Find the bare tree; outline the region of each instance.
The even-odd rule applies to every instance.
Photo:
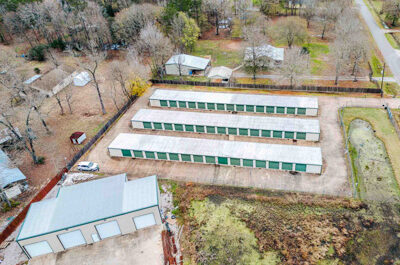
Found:
[[[285,41],[290,49],[295,42],[302,43],[305,39],[307,35],[306,27],[302,24],[301,20],[295,17],[290,17],[286,19],[279,21],[276,25],[274,30],[278,38]]]
[[[341,73],[344,69],[346,65],[349,61],[349,48],[348,43],[338,38],[336,38],[333,44],[333,52],[335,60],[335,85],[339,84],[338,83],[339,77]]]
[[[284,79],[289,81],[290,86],[293,87],[298,85],[302,78],[308,71],[307,63],[308,59],[308,54],[302,52],[302,48],[294,47],[286,51],[285,58],[279,70],[280,73]]]
[[[64,89],[64,94],[65,100],[69,109],[70,114],[72,114],[73,113],[71,103],[72,103],[73,91],[71,86],[70,85],[65,88]]]
[[[181,16],[177,15],[177,17],[176,15],[172,21],[171,26],[172,43],[173,42],[176,50],[177,48],[181,53],[184,52],[184,46],[181,40],[183,37],[183,31],[185,27],[185,23],[186,24],[184,19],[183,16]]]
[[[64,109],[62,105],[62,101],[59,93],[58,93],[54,95],[54,99],[55,98],[58,105],[60,109],[60,115],[64,115],[65,114]]]
[[[338,3],[335,1],[331,1],[333,2],[327,2],[321,5],[317,10],[317,16],[322,28],[321,37],[321,39],[324,39],[326,32],[331,25],[335,23],[339,16],[342,10]]]
[[[391,20],[391,24],[394,26],[395,26],[400,16],[400,2],[396,0],[385,0],[384,2],[383,0],[382,10],[384,14],[385,14],[387,19]]]
[[[316,0],[304,0],[303,5],[302,11],[301,15],[306,19],[307,23],[307,28],[309,28],[311,20],[313,19],[316,14]]]
[[[113,99],[119,93],[115,93],[118,91],[115,85],[116,82],[118,84],[122,93],[127,99],[128,100],[132,98],[132,95],[129,90],[128,85],[128,81],[133,77],[133,73],[132,70],[129,65],[126,61],[113,61],[110,65],[108,72],[108,79],[112,81],[112,85],[113,91],[110,91],[110,95],[111,95]]]
[[[228,15],[231,9],[231,1],[227,0],[203,0],[202,7],[203,5],[204,12],[206,12],[210,17],[214,17],[215,19],[216,35],[219,35],[219,28],[220,20],[227,18]]]

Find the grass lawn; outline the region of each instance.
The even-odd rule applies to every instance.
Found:
[[[385,34],[386,39],[387,39],[391,46],[395,49],[400,49],[399,45],[397,43],[395,40],[392,35],[387,33],[388,34]]]
[[[384,82],[383,88],[384,94],[388,95],[392,95],[394,97],[398,97],[396,96],[400,95],[400,85],[395,82]]]
[[[400,241],[395,232],[398,227],[399,216],[393,205],[368,204],[348,198],[328,197],[310,194],[288,193],[247,188],[178,183],[169,181],[172,188],[174,205],[178,205],[177,218],[178,223],[184,226],[180,244],[183,251],[184,264],[262,264],[266,265],[287,264],[378,264],[382,256],[390,258],[395,262],[400,261],[395,251],[399,251]]]
[[[381,77],[382,75],[383,66],[378,58],[375,54],[372,54],[371,57],[371,61],[370,59],[372,69],[373,71],[373,76]],[[385,74],[386,77],[386,72]],[[384,70],[386,71],[386,69]]]
[[[233,68],[241,64],[242,60],[242,54],[240,49],[236,50],[230,49],[226,46],[232,41],[228,40],[199,40],[196,44],[195,48],[192,54],[196,56],[211,56],[213,66],[224,66],[228,67]]]
[[[310,73],[314,75],[318,75],[322,73],[324,69],[328,66],[328,64],[324,59],[323,61],[321,57],[328,54],[330,50],[328,44],[315,42],[317,43],[310,43],[303,46],[307,48],[310,54],[311,62],[311,68]]]
[[[355,119],[361,119],[366,121],[370,123],[375,132],[376,137],[383,141],[392,166],[397,183],[400,183],[400,141],[396,133],[394,128],[389,119],[387,113],[384,109],[364,108],[345,108],[343,112],[343,120],[347,134],[349,131],[349,126],[351,122]],[[357,153],[350,148],[350,152],[353,162],[357,157]]]
[[[163,79],[168,80],[176,80],[193,81],[206,82],[210,80],[205,76],[181,76],[181,77],[173,75],[167,75],[163,77],[165,78]]]

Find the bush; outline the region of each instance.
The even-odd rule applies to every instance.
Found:
[[[47,46],[45,45],[37,45],[29,50],[28,55],[28,59],[30,60],[41,61],[45,61],[45,51],[47,48]]]
[[[42,71],[38,68],[36,67],[35,66],[34,71],[37,75],[38,74]]]
[[[40,165],[45,163],[45,157],[41,156],[40,155],[37,159],[37,164],[41,164]]]
[[[13,201],[15,200],[10,200],[11,206],[11,207],[5,202],[3,202],[2,206],[2,210],[3,212],[7,212],[11,210],[11,209],[16,207],[21,204],[19,203],[21,202]]]
[[[57,38],[59,39],[54,40],[50,43],[50,47],[54,49],[56,49],[65,50],[66,46],[66,44],[61,38]]]

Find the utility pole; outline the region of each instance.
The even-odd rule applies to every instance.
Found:
[[[384,80],[385,70],[386,63],[384,63],[383,68],[382,74],[381,87],[381,99],[383,96],[383,84]]]

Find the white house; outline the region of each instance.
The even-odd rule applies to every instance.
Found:
[[[258,61],[258,63],[266,65],[265,64],[265,62],[268,62],[269,66],[273,67],[278,65],[282,63],[284,59],[284,48],[279,48],[266,44],[268,45],[258,46],[260,47],[255,47],[254,52],[252,48],[253,47],[247,47],[245,51],[245,55],[244,60],[246,62],[250,62],[253,60],[253,56],[255,56]]]
[[[184,54],[181,54],[172,56],[166,63],[165,66],[166,74],[169,75],[202,75],[202,76],[206,75],[208,71],[211,64],[210,59]]]
[[[159,207],[159,190],[156,176],[151,176],[129,181],[127,181],[126,173],[114,176],[95,180],[70,186],[61,187],[56,197],[31,204],[30,208],[18,235],[16,241],[29,258],[46,254],[60,252],[78,246],[94,243],[104,239],[129,233],[151,226],[161,224],[161,217]]]
[[[214,67],[209,71],[208,78],[214,81],[219,81],[220,79],[222,83],[228,83],[232,75],[233,70],[227,67],[223,66],[218,66],[220,67]]]

